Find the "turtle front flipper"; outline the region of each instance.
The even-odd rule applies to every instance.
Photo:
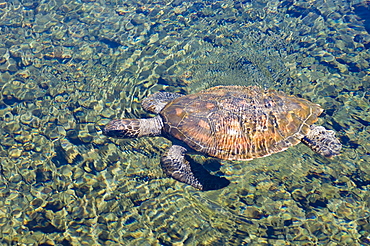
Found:
[[[119,119],[110,121],[105,127],[103,131],[103,134],[109,137],[120,138],[132,138],[146,136],[155,136],[160,135],[163,127],[163,122],[160,116],[157,116],[153,118],[143,119]]]
[[[178,93],[162,92],[157,92],[142,100],[142,106],[145,110],[158,114],[167,104],[175,99],[183,96],[183,95]]]
[[[302,140],[302,142],[308,146],[314,151],[326,157],[330,158],[339,155],[342,145],[339,140],[335,136],[335,132],[331,130],[328,130],[321,126],[313,125],[312,125],[309,133]]]
[[[166,174],[179,181],[185,183],[194,187],[198,189],[203,190],[203,186],[200,182],[194,175],[191,169],[190,163],[185,159],[184,153],[186,152],[186,148],[178,145],[173,145],[164,155],[161,159],[161,164],[163,169]]]
[[[164,171],[167,175],[179,181],[187,184],[204,191],[209,190],[213,190],[223,188],[227,186],[231,182],[225,178],[212,175],[201,165],[197,163],[190,163],[185,157],[186,148],[178,145],[173,145],[163,156],[161,159],[161,164]]]

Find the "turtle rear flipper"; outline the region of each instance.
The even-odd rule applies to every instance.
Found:
[[[110,121],[105,127],[103,131],[103,134],[110,137],[119,138],[132,138],[146,136],[155,136],[160,135],[163,127],[163,122],[160,116],[157,116],[153,118],[143,119],[119,119]]]
[[[230,182],[230,181],[225,178],[212,175],[201,165],[196,163],[190,163],[185,157],[186,148],[178,145],[173,145],[163,156],[161,159],[161,164],[164,171],[167,175],[179,181],[187,184],[204,191],[210,190],[214,190],[226,187]]]
[[[342,146],[340,142],[335,136],[335,132],[331,130],[328,130],[321,126],[313,125],[312,125],[309,133],[302,140],[302,142],[308,146],[314,151],[326,157],[330,158],[339,155]]]

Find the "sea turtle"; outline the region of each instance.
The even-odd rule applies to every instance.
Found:
[[[158,92],[142,100],[142,107],[146,110],[160,115],[146,119],[119,119],[113,120],[106,125],[103,131],[104,135],[117,138],[131,138],[164,134],[180,143],[171,146],[161,158],[161,165],[167,175],[201,190],[204,189],[204,183],[194,174],[193,170],[185,156],[186,151],[192,149],[210,156],[227,160],[249,160],[270,155],[284,150],[301,142],[309,146],[314,151],[329,158],[339,154],[341,145],[334,132],[321,126],[314,125],[323,110],[319,105],[302,98],[288,95],[280,91],[262,89],[256,86],[218,86],[193,94],[187,95],[165,92]]]

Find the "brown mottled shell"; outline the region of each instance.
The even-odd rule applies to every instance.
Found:
[[[218,158],[230,160],[248,160],[265,156],[284,150],[299,143],[304,136],[310,131],[310,125],[316,122],[318,117],[323,111],[320,106],[302,98],[287,95],[283,92],[271,90],[263,90],[258,87],[228,86],[218,86],[198,93],[180,97],[165,106],[160,113],[164,120],[164,129],[167,133],[184,142],[190,147],[196,150]]]

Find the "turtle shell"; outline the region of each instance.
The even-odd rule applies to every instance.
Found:
[[[184,142],[193,149],[221,159],[234,160],[248,160],[265,156],[282,151],[299,143],[304,136],[310,131],[310,125],[316,122],[318,117],[323,111],[320,106],[302,98],[287,95],[281,91],[266,90],[253,86],[248,87],[238,86],[217,86],[201,92],[180,97],[172,101],[161,110],[160,114],[163,118],[165,132]]]

